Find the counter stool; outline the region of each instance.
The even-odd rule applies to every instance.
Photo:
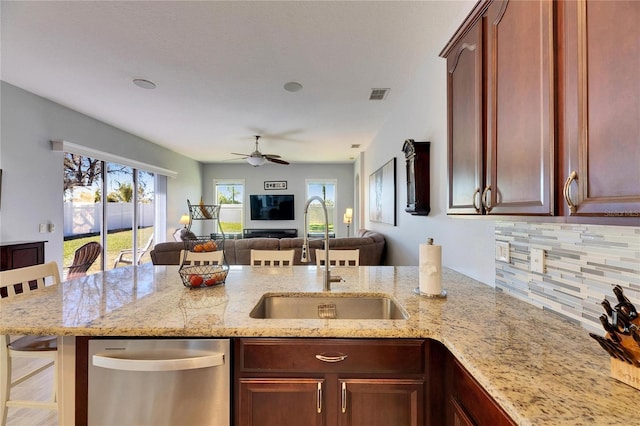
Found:
[[[19,407],[58,410],[57,394],[58,388],[58,367],[57,336],[22,336],[12,341],[9,335],[0,335],[0,401],[2,405],[0,411],[0,425],[5,426],[9,407]],[[29,297],[30,292],[42,288],[49,283],[55,285],[60,284],[60,276],[57,264],[53,261],[49,263],[4,271],[0,272],[0,287],[6,287],[8,297]],[[12,388],[53,366],[53,388],[50,402],[25,400],[11,400],[11,393]],[[18,357],[48,359],[46,364],[31,371],[16,379],[12,378],[12,358]],[[35,288],[30,287],[35,284]]]

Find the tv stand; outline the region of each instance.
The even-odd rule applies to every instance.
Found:
[[[243,229],[243,238],[259,238],[257,237],[266,238],[290,238],[297,237],[297,229],[286,229],[269,228],[265,229]]]

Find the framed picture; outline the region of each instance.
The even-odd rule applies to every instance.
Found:
[[[395,157],[369,176],[369,217],[371,221],[379,222],[396,225],[396,159]]]
[[[264,189],[267,190],[286,190],[287,188],[287,181],[264,181]]]

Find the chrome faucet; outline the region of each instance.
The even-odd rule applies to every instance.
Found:
[[[302,249],[301,262],[308,263],[310,259],[308,254],[309,250],[308,240],[309,241],[307,230],[308,230],[308,206],[314,201],[320,202],[323,210],[325,222],[324,225],[324,235],[325,267],[323,277],[323,291],[330,291],[330,283],[342,281],[340,276],[331,277],[329,257],[329,244],[328,221],[328,216],[325,202],[318,196],[312,196],[307,201],[304,208],[304,233]]]

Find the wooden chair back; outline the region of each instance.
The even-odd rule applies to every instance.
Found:
[[[359,266],[359,249],[347,250],[343,250],[329,249],[329,266]],[[318,267],[324,265],[325,259],[325,249],[316,249],[316,262]]]
[[[6,425],[9,406],[26,408],[58,410],[58,396],[60,392],[60,382],[58,378],[58,367],[57,336],[18,336],[0,335],[0,425]],[[49,285],[56,285],[60,283],[60,275],[56,261],[47,263],[4,271],[0,272],[0,287],[5,287],[7,291],[7,297],[14,297],[21,294],[27,296],[33,291]],[[50,401],[34,400],[12,397],[12,388],[37,375],[49,369],[53,367],[53,384]],[[32,368],[23,368],[20,371],[22,375],[14,379],[13,375],[18,372],[12,365],[12,359],[17,357],[46,359],[46,363],[39,362]]]
[[[86,275],[86,273],[102,252],[102,247],[100,243],[96,242],[88,242],[75,251],[73,263],[67,268],[67,273],[66,278],[69,279]]]
[[[251,266],[265,266],[288,267],[293,266],[295,250],[261,250],[251,249]]]
[[[182,250],[180,256],[181,261],[183,265],[222,265],[224,252],[220,250],[208,252],[193,252],[185,250]]]
[[[49,263],[8,270],[0,272],[0,287],[5,287],[7,292],[7,297],[11,297],[22,293],[26,293],[43,287],[47,285],[59,284],[61,282],[59,270],[56,262],[47,262]]]

